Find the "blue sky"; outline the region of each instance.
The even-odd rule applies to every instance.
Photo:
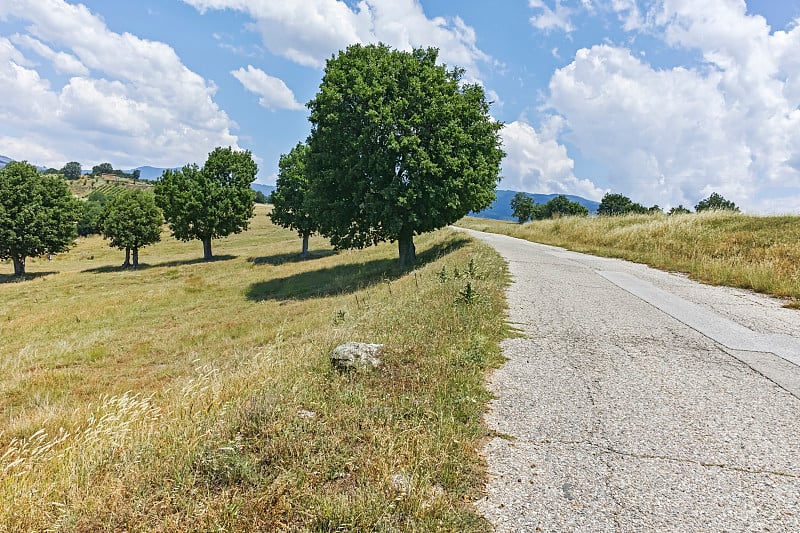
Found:
[[[170,167],[202,161],[216,145],[251,149],[260,166],[260,183],[273,183],[279,157],[309,133],[305,103],[315,96],[327,57],[354,42],[384,42],[399,49],[436,45],[444,62],[466,68],[468,80],[482,84],[493,103],[492,116],[506,124],[502,134],[506,156],[500,188],[542,193],[568,193],[599,200],[605,192],[620,192],[646,205],[692,206],[715,190],[751,212],[800,212],[800,0],[505,0],[501,2],[425,0],[158,0],[126,1],[3,0],[0,4],[0,154],[58,168],[74,159],[87,168],[106,160],[119,169],[143,165]]]

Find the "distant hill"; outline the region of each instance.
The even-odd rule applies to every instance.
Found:
[[[163,168],[159,168],[150,166],[141,166],[134,169],[126,170],[125,173],[131,173],[135,170],[140,170],[140,179],[151,180],[155,180],[161,177],[163,172],[168,169]]]
[[[0,169],[4,168],[8,163],[16,161],[6,156],[0,155]],[[47,168],[48,167],[34,165],[40,172],[44,172]]]
[[[272,185],[267,185],[255,183],[251,184],[251,188],[256,191],[259,191],[263,193],[268,196],[274,191],[276,187]]]
[[[510,221],[517,220],[513,217],[510,203],[517,191],[503,190],[496,190],[497,199],[491,206],[484,210],[477,213],[470,213],[471,216]],[[564,195],[571,201],[577,202],[588,208],[590,214],[595,214],[599,206],[599,202],[589,200],[579,196],[571,195]],[[560,195],[558,194],[541,194],[525,193],[534,200],[535,203],[542,204]]]

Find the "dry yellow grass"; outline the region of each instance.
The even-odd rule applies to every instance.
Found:
[[[705,212],[691,215],[635,215],[620,217],[566,218],[520,224],[473,218],[464,219],[458,224],[475,229],[499,233],[597,255],[622,258],[666,270],[683,272],[702,282],[750,289],[789,300],[786,305],[796,307],[800,302],[800,216],[754,216],[728,212]]]
[[[364,250],[333,253],[321,239],[312,240],[312,260],[296,261],[300,242],[293,233],[270,225],[261,206],[250,231],[213,243],[217,261],[202,263],[200,242],[181,243],[169,238],[140,252],[143,269],[117,271],[123,257],[97,237],[83,238],[69,254],[29,262],[30,280],[15,283],[7,274],[0,281],[0,474],[0,531],[37,531],[320,530],[486,530],[469,503],[480,494],[484,470],[477,449],[486,432],[479,419],[489,397],[482,384],[486,369],[500,361],[498,341],[507,331],[502,319],[505,270],[502,260],[491,250],[447,229],[418,239],[421,264],[411,273],[396,271],[396,247],[389,244]],[[335,345],[349,340],[386,343],[383,366],[379,372],[343,374],[331,369],[327,354]],[[478,295],[468,303],[459,296],[469,282]],[[392,483],[399,473],[408,483]]]

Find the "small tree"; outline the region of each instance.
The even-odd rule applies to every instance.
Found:
[[[690,210],[686,208],[681,204],[677,206],[670,208],[670,209],[667,214],[669,215],[690,214],[691,212]]]
[[[734,202],[727,200],[718,193],[714,192],[707,198],[701,201],[695,206],[695,210],[699,212],[711,210],[721,210],[739,212],[739,209]]]
[[[254,198],[254,202],[257,204],[266,204],[270,203],[270,198],[263,192],[259,190],[256,190],[255,193]]]
[[[544,213],[546,218],[552,218],[560,216],[588,216],[588,208],[577,202],[571,201],[564,195],[560,195],[544,203]]]
[[[92,171],[92,176],[98,176],[102,174],[113,174],[114,172],[113,166],[109,163],[105,162],[107,163],[102,163],[98,165],[93,166]]]
[[[76,180],[80,178],[82,173],[82,169],[80,163],[75,161],[64,164],[66,165],[60,170],[66,180]]]
[[[135,184],[140,178],[141,173],[140,169],[133,169],[131,176]]]
[[[156,205],[154,196],[152,192],[135,189],[128,189],[114,196],[106,203],[102,213],[100,222],[104,238],[110,239],[109,246],[125,250],[125,259],[122,268],[131,267],[136,268],[138,264],[138,252],[141,247],[160,241],[163,218],[162,212]]]
[[[212,259],[211,240],[217,238],[224,237],[247,229],[254,212],[254,192],[251,187],[258,169],[250,152],[217,147],[212,151],[203,167],[199,168],[196,164],[184,166],[180,171],[166,170],[155,185],[156,204],[162,209],[174,237],[183,241],[198,239],[202,241],[204,260]]]
[[[384,45],[352,45],[327,62],[320,90],[308,105],[312,126],[307,167],[312,178],[308,194],[309,208],[318,222],[320,230],[338,248],[362,248],[383,241],[398,241],[399,265],[405,267],[416,262],[414,235],[432,231],[452,223],[473,211],[480,211],[493,202],[502,158],[499,135],[502,124],[491,118],[483,87],[462,82],[463,70],[437,65],[438,50],[431,48],[408,52],[393,50]]]
[[[601,216],[619,216],[631,213],[645,214],[649,210],[640,204],[632,202],[630,198],[621,194],[615,193],[606,193],[602,199],[597,211],[597,214]]]
[[[87,236],[93,234],[97,234],[101,233],[100,223],[103,210],[103,204],[99,202],[90,200],[86,200],[82,206],[80,217],[77,222],[77,234],[80,236]]]
[[[269,216],[273,223],[297,231],[302,240],[301,258],[307,258],[309,237],[318,230],[318,225],[307,206],[306,198],[309,186],[309,181],[306,169],[306,161],[309,150],[308,146],[299,142],[288,154],[281,155],[279,162],[279,171],[276,183],[276,188],[272,194],[273,209]]]
[[[65,182],[57,177],[40,175],[35,167],[25,162],[11,162],[0,171],[0,259],[9,259],[13,261],[15,276],[25,275],[25,263],[27,257],[66,251],[74,241],[76,234],[76,222],[80,214],[80,202],[71,195]]]
[[[512,208],[512,215],[517,218],[519,223],[522,224],[530,220],[531,220],[534,208],[535,202],[530,196],[523,192],[517,192],[512,199],[509,206]]]

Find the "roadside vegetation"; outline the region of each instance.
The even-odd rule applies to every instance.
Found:
[[[750,289],[789,300],[787,306],[800,308],[800,216],[751,216],[728,210],[699,212],[695,214],[634,214],[622,216],[570,217],[539,221],[523,224],[467,217],[459,222],[460,226],[477,230],[498,233],[596,255],[621,258],[650,265],[656,268],[686,273],[692,278],[705,283]]]
[[[503,290],[507,281],[504,263],[492,250],[448,229],[418,237],[418,267],[410,272],[397,267],[395,246],[384,244],[361,251],[334,252],[325,241],[312,237],[310,260],[297,260],[297,233],[270,224],[265,206],[258,206],[249,231],[218,241],[214,261],[199,260],[195,244],[165,238],[150,246],[138,270],[118,270],[120,254],[98,235],[81,238],[69,253],[29,260],[26,282],[8,275],[0,278],[0,473],[0,522],[8,531],[301,530],[321,531],[418,530],[479,531],[488,527],[471,506],[483,485],[483,464],[477,452],[486,433],[480,419],[489,397],[482,385],[486,369],[500,363],[498,341],[505,335]],[[351,340],[386,344],[382,367],[373,373],[333,371],[327,356],[335,345]]]

